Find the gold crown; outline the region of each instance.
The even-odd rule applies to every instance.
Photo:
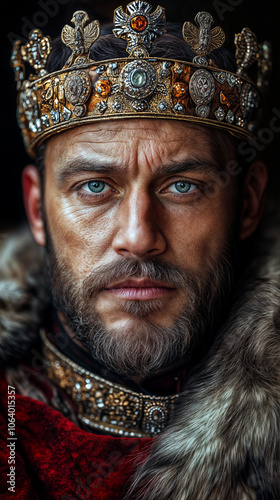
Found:
[[[208,55],[223,45],[225,37],[222,27],[211,28],[214,20],[208,12],[199,12],[195,18],[196,26],[187,21],[183,26],[183,39],[189,44],[196,55],[191,62],[159,58],[149,56],[153,41],[165,33],[165,11],[159,5],[153,13],[152,6],[145,1],[137,0],[127,5],[127,13],[120,6],[114,13],[114,35],[127,41],[128,57],[96,62],[90,59],[89,50],[100,35],[99,21],[90,21],[88,14],[83,11],[74,12],[71,21],[75,27],[64,26],[61,35],[62,40],[73,52],[62,69],[49,74],[45,68],[47,59],[51,51],[51,40],[36,29],[30,33],[28,42],[22,46],[20,41],[15,42],[11,59],[18,87],[18,118],[27,150],[31,156],[35,156],[36,147],[49,136],[70,128],[98,120],[128,118],[132,117],[173,119],[207,125],[226,130],[236,137],[248,139],[253,135],[257,125],[257,112],[260,106],[262,90],[266,87],[268,75],[271,69],[269,42],[258,45],[255,35],[246,27],[235,37],[237,70],[236,74],[217,67]],[[253,64],[257,62],[258,74],[256,85],[245,73]],[[35,70],[36,74],[25,76],[25,61]]]

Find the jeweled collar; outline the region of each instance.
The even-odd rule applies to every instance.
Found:
[[[153,437],[162,431],[172,416],[178,395],[164,396],[156,396],[135,392],[116,383],[111,382],[83,368],[60,352],[48,339],[45,332],[41,330],[41,335],[43,343],[43,351],[46,362],[46,370],[48,378],[67,393],[78,409],[78,418],[82,423],[99,431],[127,437]]]

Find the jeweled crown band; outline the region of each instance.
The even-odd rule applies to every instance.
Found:
[[[115,11],[115,35],[127,41],[128,58],[109,60],[96,63],[89,58],[90,48],[100,34],[99,21],[89,22],[89,16],[83,11],[75,11],[72,20],[75,27],[65,26],[62,31],[62,41],[71,48],[72,53],[61,70],[48,74],[45,68],[47,58],[51,50],[51,43],[49,37],[43,37],[39,30],[34,30],[30,35],[29,42],[23,47],[16,41],[12,58],[19,90],[18,117],[27,149],[31,156],[35,154],[36,147],[44,140],[55,133],[97,120],[139,117],[146,118],[174,119],[221,128],[240,138],[249,138],[257,127],[257,112],[261,102],[261,89],[266,86],[267,77],[270,71],[269,44],[258,45],[254,34],[246,27],[236,38],[238,70],[236,74],[217,68],[208,55],[211,51],[220,47],[224,42],[224,31],[219,27],[211,29],[213,20],[209,13],[201,12],[195,18],[198,28],[188,22],[183,25],[183,37],[196,54],[192,62],[188,62],[148,57],[153,40],[165,33],[165,22],[164,9],[158,7],[154,12],[148,3],[138,0],[128,5],[126,14],[121,7]],[[256,85],[248,78],[246,71],[254,62],[258,63],[258,80]],[[28,62],[38,73],[26,79],[24,62]]]

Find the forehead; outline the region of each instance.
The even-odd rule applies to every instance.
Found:
[[[158,119],[124,119],[120,120],[110,120],[77,127],[59,134],[50,138],[47,142],[45,157],[45,164],[59,165],[74,157],[80,158],[86,156],[113,158],[115,162],[141,160],[142,155],[155,162],[162,162],[175,158],[179,160],[187,156],[198,156],[206,161],[215,161],[219,164],[220,157],[233,154],[234,149],[233,142],[228,134],[210,130],[205,127],[178,121]]]

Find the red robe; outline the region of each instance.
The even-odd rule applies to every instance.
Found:
[[[65,500],[119,500],[123,499],[135,467],[146,457],[150,450],[153,440],[149,438],[121,438],[96,435],[80,429],[56,410],[39,401],[20,395],[15,395],[15,428],[16,440],[8,440],[8,411],[7,407],[8,385],[1,371],[0,387],[0,498],[50,500],[54,499]],[[15,493],[7,489],[12,485],[7,482],[11,477],[7,475],[10,471],[9,459],[13,458],[13,450],[6,445],[15,443]]]

